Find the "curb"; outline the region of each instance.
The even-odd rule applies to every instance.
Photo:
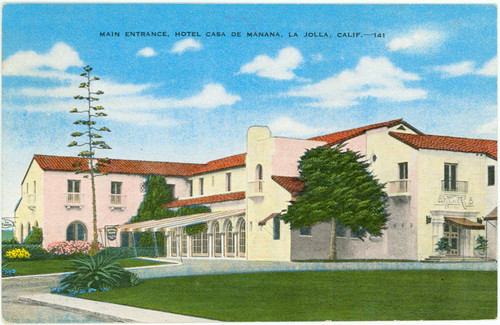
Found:
[[[81,298],[77,298],[54,294],[38,294],[36,295],[19,297],[19,300],[39,305],[54,307],[68,311],[84,313],[90,316],[109,319],[118,322],[162,323],[205,323],[218,322],[220,321],[208,319],[165,312],[134,307],[104,302],[89,300]]]

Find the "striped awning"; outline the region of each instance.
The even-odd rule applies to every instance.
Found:
[[[240,209],[238,210],[230,210],[206,213],[196,214],[156,220],[152,220],[141,222],[116,226],[116,229],[123,231],[156,231],[160,229],[168,229],[182,227],[195,224],[226,218],[243,215],[245,214],[245,209]]]

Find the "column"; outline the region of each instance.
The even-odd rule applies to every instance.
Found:
[[[214,257],[214,250],[213,241],[214,237],[212,233],[209,233],[208,236],[208,257]]]
[[[225,248],[226,244],[225,243],[225,233],[221,233],[221,256],[222,258],[226,257]]]
[[[187,253],[187,257],[192,257],[191,246],[191,236],[186,236],[186,241]]]

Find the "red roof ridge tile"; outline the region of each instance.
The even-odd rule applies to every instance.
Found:
[[[420,134],[424,134],[400,118],[394,120],[373,124],[351,129],[336,132],[324,135],[314,137],[307,139],[310,140],[323,141],[327,142],[327,146],[331,146],[345,141],[360,135],[367,131],[383,127],[391,127],[400,124],[404,124],[415,132]]]

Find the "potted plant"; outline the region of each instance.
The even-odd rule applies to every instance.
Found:
[[[436,244],[436,246],[437,246],[435,250],[440,254],[438,255],[444,256],[449,250],[449,243],[447,238],[442,237]]]
[[[484,256],[486,255],[487,245],[487,241],[483,236],[479,235],[476,239],[476,247],[474,248],[478,253],[480,256]]]

